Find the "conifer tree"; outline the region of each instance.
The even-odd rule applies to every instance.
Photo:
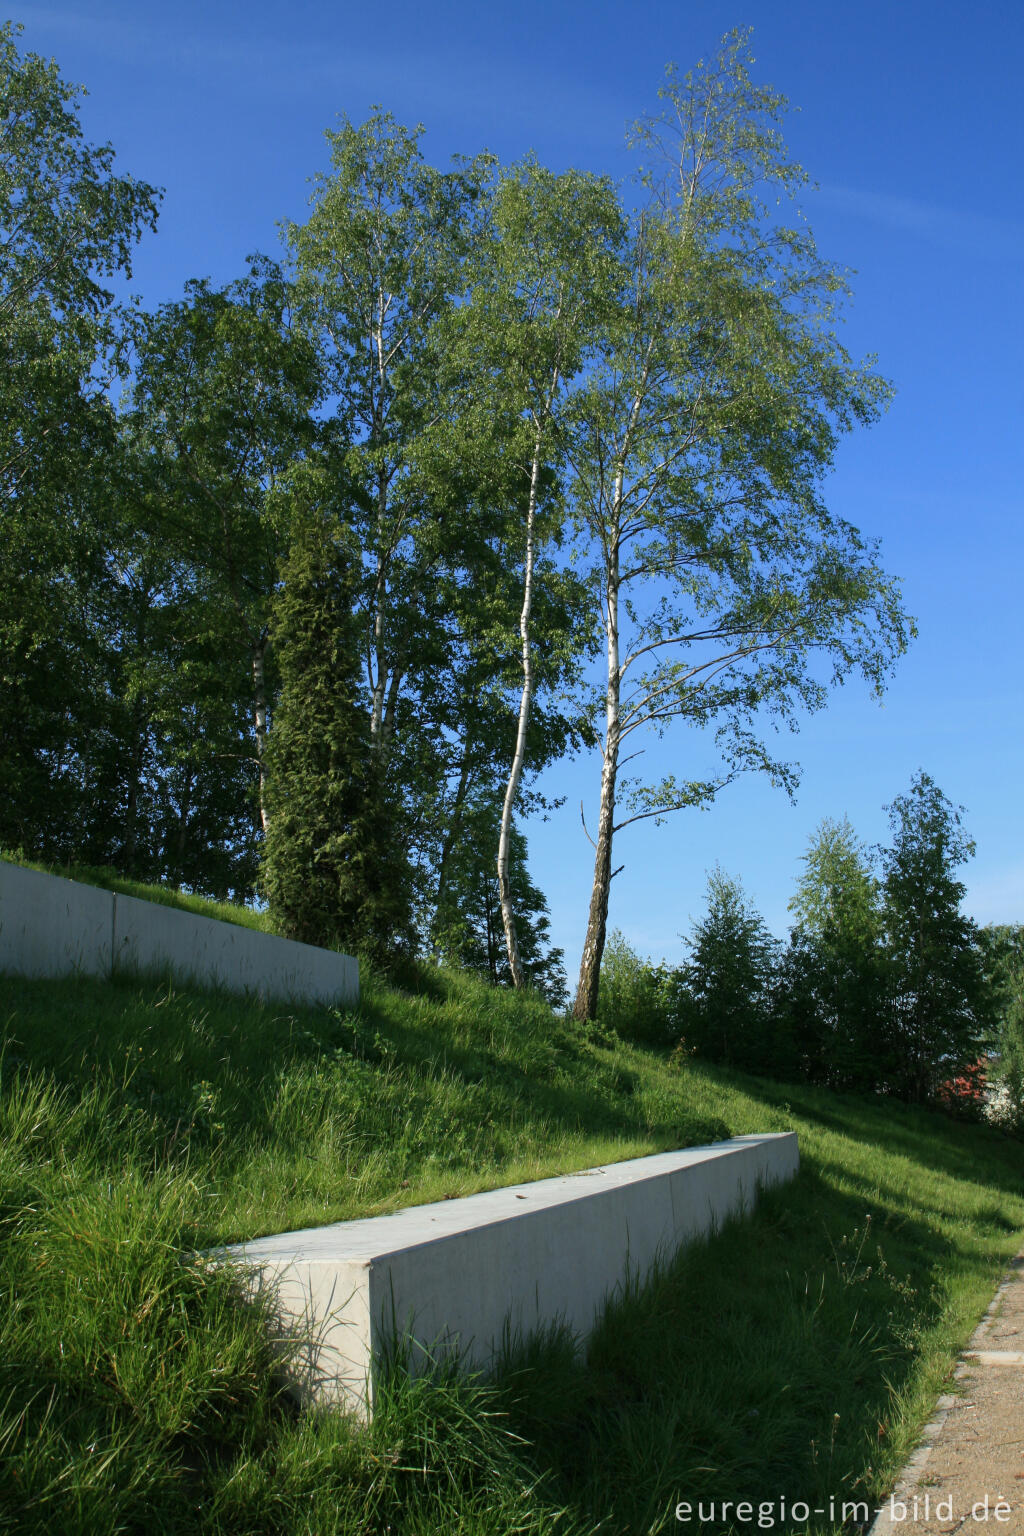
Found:
[[[841,1089],[884,1088],[893,1068],[879,889],[864,848],[845,816],[840,823],[825,818],[811,839],[796,893],[789,905],[797,920],[782,967],[782,1005],[806,1075]]]
[[[883,851],[883,918],[892,979],[897,1073],[893,1088],[915,1103],[941,1096],[942,1086],[976,1065],[992,1029],[992,999],[984,972],[976,925],[960,911],[966,888],[954,871],[974,853],[974,844],[961,829],[962,807],[953,806],[926,772],[917,772],[908,794],[897,797],[889,809],[894,835],[893,846]]]
[[[779,1061],[773,1034],[773,995],[777,946],[762,917],[747,897],[740,883],[716,866],[708,878],[708,911],[695,926],[689,942],[690,958],[683,971],[686,988],[680,1011],[684,1037],[700,1054],[747,1070],[785,1077],[789,1061]]]
[[[409,867],[401,844],[401,820],[384,784],[378,757],[371,751],[369,717],[361,697],[358,628],[352,613],[355,558],[319,525],[306,523],[296,527],[271,625],[271,644],[281,679],[268,750],[268,802],[270,814],[264,853],[264,890],[274,919],[285,935],[320,945],[338,944],[381,962],[410,944]]]

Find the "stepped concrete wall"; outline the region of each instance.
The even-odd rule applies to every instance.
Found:
[[[559,1320],[585,1336],[607,1300],[625,1281],[646,1276],[655,1260],[672,1256],[683,1243],[752,1208],[760,1189],[794,1176],[800,1161],[795,1133],[738,1137],[726,1142],[658,1155],[366,1219],[265,1238],[220,1251],[220,1257],[247,1265],[250,1291],[273,1291],[274,1329],[292,1388],[306,1403],[338,1403],[365,1418],[370,1414],[379,1365],[397,1339],[406,1345],[411,1368],[422,1368],[441,1350],[455,1350],[470,1363],[486,1367],[508,1330],[525,1332]]]
[[[32,977],[101,976],[123,973],[168,977],[180,983],[221,987],[235,993],[306,1004],[353,1005],[358,1002],[358,964],[355,958],[153,902],[109,892],[75,881],[0,861],[0,972]]]

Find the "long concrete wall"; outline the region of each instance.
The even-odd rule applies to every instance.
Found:
[[[291,1002],[346,1006],[358,1003],[358,964],[355,958],[155,903],[106,891],[81,883],[0,861],[0,972],[33,977],[80,975],[108,977],[115,973],[168,977],[180,983],[221,987],[236,993]]]
[[[371,1412],[378,1365],[397,1340],[405,1343],[413,1370],[444,1349],[457,1350],[468,1362],[486,1367],[507,1329],[527,1331],[558,1319],[585,1336],[609,1296],[628,1278],[645,1277],[656,1258],[672,1256],[684,1242],[751,1208],[761,1188],[792,1177],[800,1164],[796,1134],[737,1137],[727,1142],[658,1155],[366,1219],[265,1238],[223,1250],[220,1256],[247,1266],[250,1291],[270,1289],[286,1375],[303,1402],[343,1404],[365,1419]]]

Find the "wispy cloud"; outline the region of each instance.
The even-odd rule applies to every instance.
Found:
[[[441,123],[476,119],[484,130],[523,138],[523,148],[550,134],[564,135],[568,123],[574,149],[621,149],[629,114],[625,101],[619,106],[607,82],[586,82],[570,67],[544,66],[511,50],[488,49],[468,38],[446,40],[435,47],[377,47],[352,38],[288,41],[267,35],[265,28],[246,36],[244,29],[199,28],[168,10],[143,14],[129,26],[109,10],[91,9],[88,16],[64,6],[33,5],[27,15],[23,46],[38,52],[59,47],[61,39],[73,39],[101,56],[137,67],[156,60],[192,79],[210,79],[270,102],[324,97],[330,115],[345,106],[358,118],[373,102],[400,103],[396,110]]]
[[[1024,241],[1024,221],[994,217],[981,211],[943,206],[914,198],[826,183],[818,190],[817,201],[840,212],[954,251],[1000,259],[1019,257]]]

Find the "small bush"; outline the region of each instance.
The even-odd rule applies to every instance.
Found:
[[[620,1038],[656,1048],[667,1048],[673,1040],[672,982],[669,968],[642,959],[617,928],[610,935],[605,948],[600,979],[598,1018],[603,1029],[613,1031]]]

